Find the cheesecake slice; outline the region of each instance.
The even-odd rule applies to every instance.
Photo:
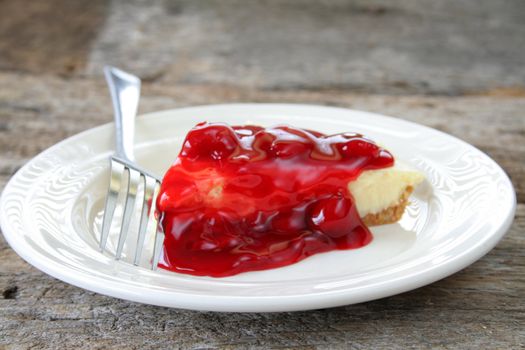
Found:
[[[413,189],[424,179],[422,174],[396,161],[390,152],[362,135],[354,133],[327,135],[314,131],[282,126],[267,128],[256,126],[231,126],[220,123],[200,123],[188,133],[178,157],[163,179],[157,205],[163,216],[162,224],[166,235],[160,267],[182,273],[223,277],[243,272],[273,268],[291,264],[315,254],[333,250],[357,249],[366,245],[373,239],[368,226],[392,223],[400,219]]]
[[[394,167],[382,169],[364,171],[356,180],[348,182],[348,188],[354,199],[360,217],[365,225],[370,226],[388,224],[396,222],[401,218],[409,202],[409,198],[414,188],[424,180],[424,175],[420,172],[396,160]]]

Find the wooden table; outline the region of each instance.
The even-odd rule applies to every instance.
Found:
[[[91,293],[55,280],[25,263],[0,239],[0,349],[57,348],[101,349],[190,348],[418,348],[523,348],[525,344],[525,68],[525,27],[523,23],[525,3],[518,1],[437,2],[331,1],[320,4],[316,0],[288,1],[174,1],[156,2],[115,0],[23,2],[6,0],[0,2],[0,189],[13,173],[36,154],[66,137],[111,120],[111,106],[100,70],[107,62],[138,73],[144,80],[141,112],[192,105],[243,101],[308,103],[340,106],[379,112],[431,126],[457,136],[485,151],[508,171],[518,195],[517,217],[507,235],[489,254],[461,272],[426,287],[378,301],[330,309],[305,312],[265,314],[231,314],[184,311],[137,304]]]

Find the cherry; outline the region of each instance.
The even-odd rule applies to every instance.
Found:
[[[208,242],[208,246],[214,246],[214,249],[220,248],[221,249],[236,247],[240,242],[240,236],[238,230],[236,227],[236,222],[231,216],[223,212],[212,212],[210,213],[206,213],[202,221],[202,232],[201,236],[204,241]]]
[[[281,212],[274,217],[272,221],[272,228],[276,230],[279,234],[288,234],[286,235],[294,234],[303,230],[306,228],[305,216],[303,208],[294,208],[294,210],[285,211]]]
[[[235,151],[239,144],[235,131],[230,126],[219,124],[215,124],[201,123],[189,132],[184,143],[180,156],[189,158],[193,160],[203,159],[220,160],[226,159]]]
[[[339,194],[338,194],[331,197],[318,200],[312,205],[309,217],[308,218],[308,223],[311,229],[319,231],[331,237],[335,238],[344,236],[350,233],[356,225],[356,223],[352,217],[353,203],[349,198]]]
[[[375,144],[361,137],[350,139],[350,140],[344,143],[339,145],[339,150],[343,156],[347,158],[358,157],[369,157],[374,158],[379,155],[380,148]]]
[[[262,152],[263,153],[265,158],[266,158],[272,146],[274,139],[275,141],[275,136],[263,130],[258,132],[254,135],[254,139],[252,144],[252,148],[256,151]]]

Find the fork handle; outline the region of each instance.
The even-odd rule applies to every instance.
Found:
[[[140,88],[141,82],[139,78],[114,67],[107,66],[103,69],[110,92],[114,111],[115,125],[116,147],[115,155],[125,160],[134,162],[134,152],[133,148],[134,138],[135,121],[140,93]]]

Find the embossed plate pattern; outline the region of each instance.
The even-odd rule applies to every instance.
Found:
[[[152,271],[114,260],[110,255],[102,255],[97,248],[101,214],[108,173],[108,158],[113,146],[113,124],[104,125],[71,137],[38,155],[15,174],[3,191],[0,203],[0,222],[6,239],[16,252],[28,262],[50,275],[77,286],[111,296],[150,304],[199,310],[260,312],[303,310],[363,302],[407,291],[441,279],[467,266],[481,257],[497,244],[512,222],[515,209],[515,194],[509,179],[498,165],[481,151],[447,134],[410,122],[360,111],[316,106],[275,104],[235,104],[196,107],[152,113],[138,119],[136,149],[138,163],[161,175],[175,158],[185,133],[198,121],[222,121],[234,124],[256,124],[269,125],[285,123],[330,133],[349,131],[361,132],[387,147],[399,158],[424,172],[428,180],[412,195],[410,206],[400,223],[373,228],[374,241],[363,249],[319,254],[291,266],[218,279],[177,274],[160,270]]]

